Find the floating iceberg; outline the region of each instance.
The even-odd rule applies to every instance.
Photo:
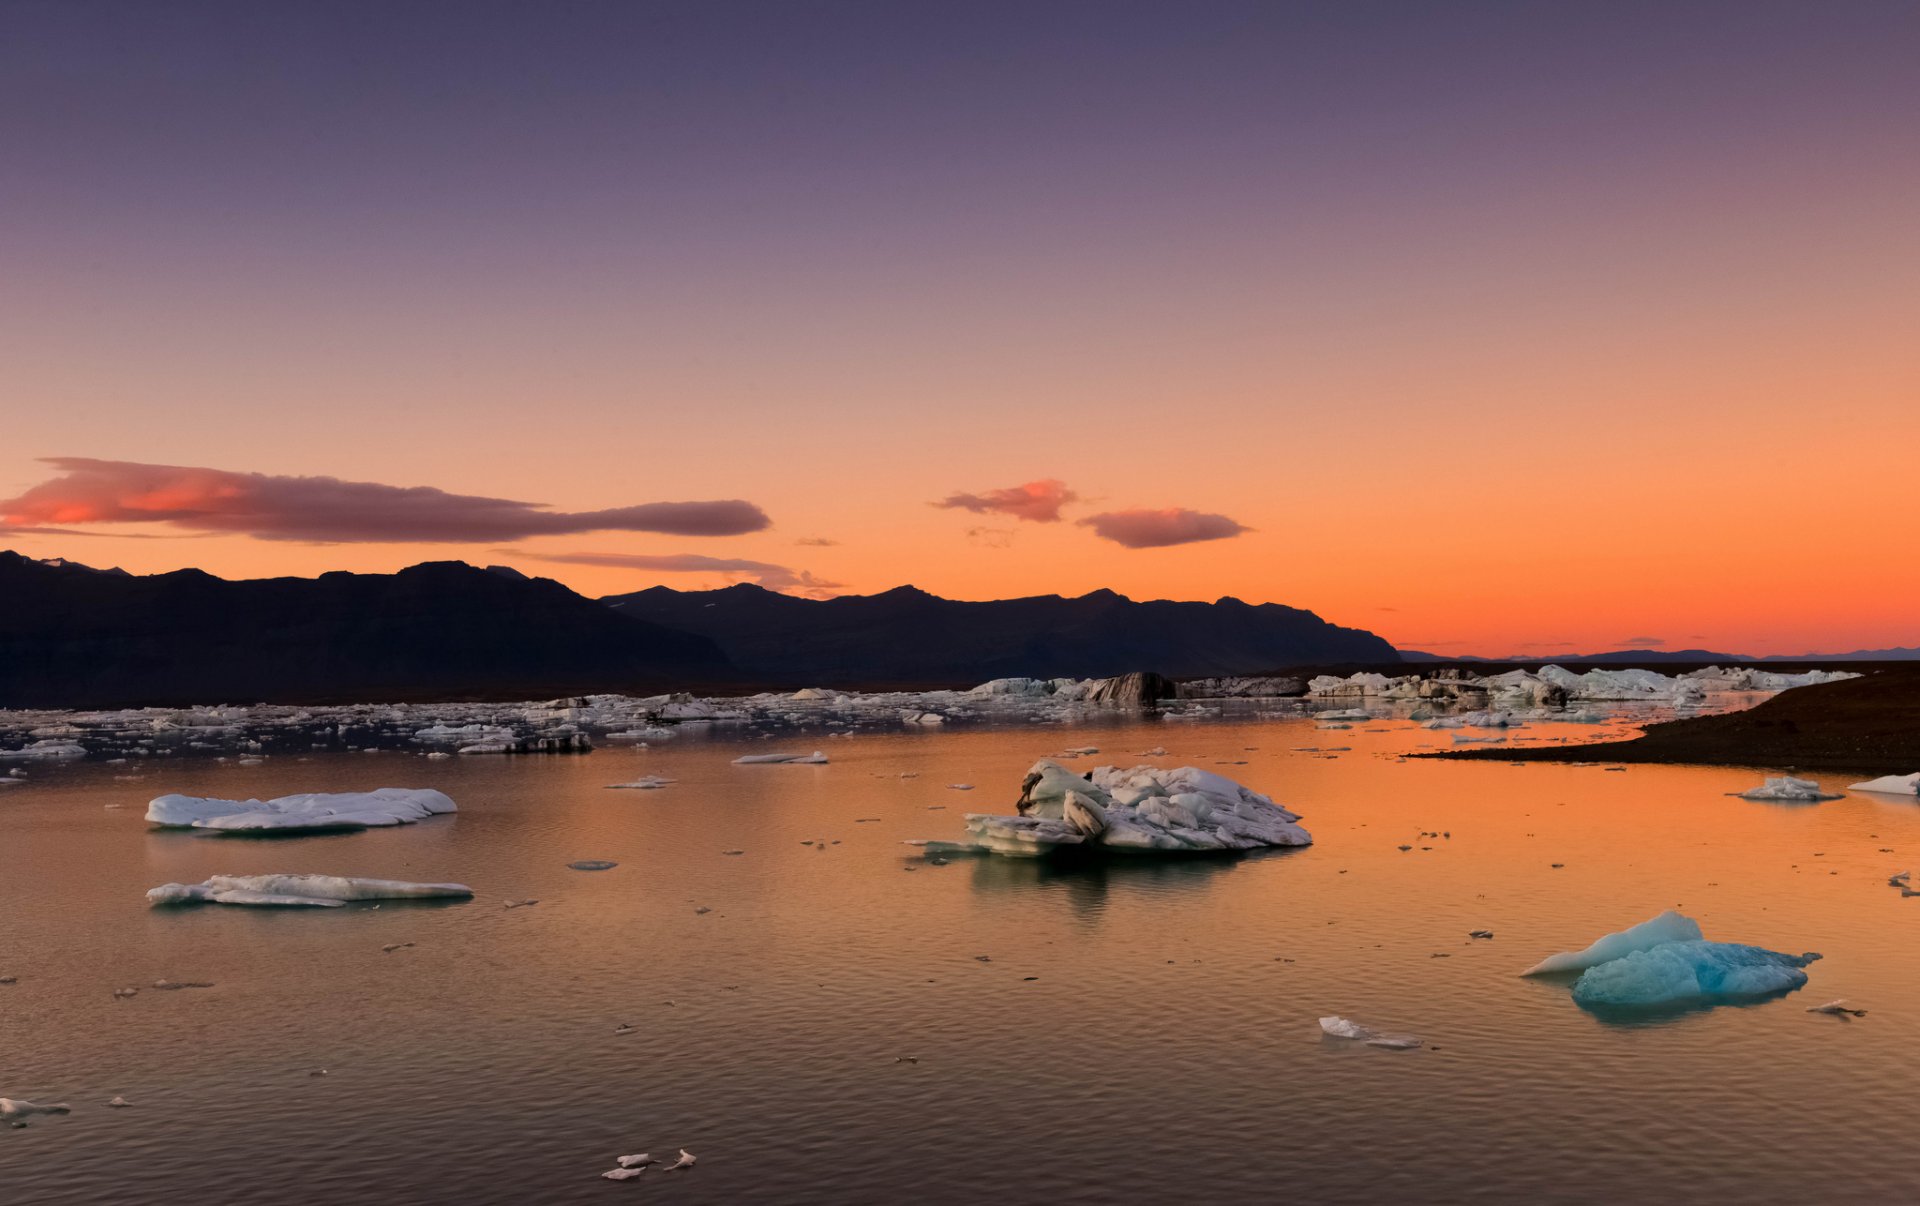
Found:
[[[1330,1037],[1359,1041],[1374,1047],[1398,1050],[1414,1049],[1422,1046],[1422,1041],[1412,1036],[1386,1034],[1338,1016],[1329,1016],[1318,1019],[1322,1032]]]
[[[663,788],[676,782],[674,779],[658,775],[648,775],[630,782],[605,785],[608,789],[621,789],[650,790]]]
[[[1311,844],[1311,835],[1297,824],[1299,816],[1223,776],[1189,766],[1171,770],[1147,766],[1124,769],[1104,765],[1082,777],[1052,760],[1041,760],[1027,774],[1015,816],[968,814],[964,820],[971,840],[916,842],[929,853],[988,853],[1019,857],[1039,857],[1070,849],[1166,853],[1226,851]]]
[[[1657,1008],[1702,1003],[1752,1000],[1799,988],[1809,980],[1803,968],[1822,956],[1815,952],[1793,955],[1742,944],[1701,941],[1673,942],[1634,952],[1585,971],[1573,986],[1573,1001],[1586,1007]]]
[[[64,1103],[48,1104],[39,1104],[19,1099],[0,1097],[0,1119],[11,1121],[21,1117],[32,1115],[50,1115],[67,1114],[71,1112],[70,1107]]]
[[[1896,775],[1885,776],[1868,781],[1850,785],[1849,790],[1887,794],[1908,795],[1920,794],[1920,773],[1902,776]]]
[[[826,764],[830,761],[824,752],[816,750],[810,755],[787,753],[742,756],[732,760],[735,765],[786,764],[803,765],[813,765]]]
[[[1606,935],[1579,952],[1555,954],[1522,972],[1522,977],[1584,970],[1661,944],[1701,940],[1703,934],[1697,922],[1673,910],[1668,910],[1653,918],[1622,931]]]
[[[367,792],[297,794],[269,800],[236,801],[171,794],[152,799],[145,818],[153,824],[166,827],[188,827],[232,831],[300,832],[395,826],[415,822],[432,815],[457,812],[457,805],[443,793],[432,789],[382,788]]]
[[[1572,991],[1575,1002],[1588,1008],[1649,1009],[1756,999],[1800,987],[1808,981],[1803,967],[1821,957],[1816,953],[1793,955],[1742,944],[1706,941],[1697,922],[1670,909],[1648,921],[1599,939],[1581,952],[1555,954],[1521,974],[1528,976],[1580,970]]]
[[[339,907],[350,901],[396,899],[469,898],[474,894],[466,885],[447,883],[438,884],[301,874],[249,876],[215,876],[200,885],[172,883],[148,891],[147,898],[154,906],[208,903],[273,907]]]
[[[1768,777],[1762,786],[1735,794],[1742,799],[1762,801],[1820,801],[1841,799],[1841,795],[1824,792],[1817,781],[1797,778],[1790,776]]]

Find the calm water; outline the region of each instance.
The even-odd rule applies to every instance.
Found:
[[[706,738],[576,757],[434,761],[401,754],[277,757],[258,767],[174,758],[158,765],[45,767],[0,798],[0,977],[0,1095],[72,1102],[75,1114],[0,1133],[0,1203],[264,1203],[796,1202],[1770,1202],[1914,1200],[1920,1180],[1910,1121],[1920,1064],[1920,905],[1885,885],[1888,872],[1920,865],[1920,806],[1858,796],[1810,807],[1727,799],[1759,776],[1737,770],[1399,762],[1390,755],[1441,739],[1401,722],[1329,733],[1302,721],[1142,722],[785,740],[781,748],[829,748],[832,766],[730,766],[747,745]],[[1164,744],[1163,762],[1219,768],[1303,812],[1316,846],[1235,861],[1125,864],[1074,872],[1000,860],[922,864],[900,840],[956,836],[963,810],[1006,810],[1033,760],[1083,743],[1103,748],[1091,765]],[[1562,986],[1516,978],[1529,963],[1673,906],[1700,918],[1710,937],[1825,953],[1807,989],[1779,1001],[1620,1026],[1582,1013]],[[438,786],[459,801],[459,815],[397,830],[275,841],[149,832],[141,810],[160,791],[237,796],[381,786]],[[466,882],[479,894],[470,904],[299,912],[147,909],[147,887],[275,870]],[[1391,1053],[1322,1040],[1315,1019],[1330,1012],[1425,1038],[1431,1049]],[[687,1147],[699,1165],[621,1185],[597,1179],[617,1154]],[[115,1001],[111,990],[165,978],[216,985]],[[1803,1012],[1836,996],[1871,1011],[1853,1022]],[[649,772],[680,780],[660,792],[602,790]],[[619,861],[603,874],[567,870],[585,857]]]

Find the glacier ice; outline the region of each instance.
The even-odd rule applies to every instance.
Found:
[[[1815,952],[1793,955],[1743,944],[1698,940],[1664,943],[1587,969],[1572,986],[1573,1001],[1586,1007],[1651,1008],[1757,999],[1804,986],[1808,978],[1803,968],[1822,957]]]
[[[1665,943],[1699,940],[1704,936],[1697,922],[1673,910],[1667,910],[1649,920],[1596,940],[1580,952],[1553,954],[1520,974],[1530,976],[1584,970],[1629,954]]]
[[[162,827],[187,827],[229,831],[300,832],[394,826],[415,822],[432,815],[457,812],[456,803],[438,790],[411,788],[381,788],[368,792],[294,794],[265,801],[254,799],[241,801],[170,794],[154,798],[149,804],[145,820]]]
[[[1901,795],[1913,795],[1920,794],[1920,774],[1890,775],[1859,783],[1851,784],[1848,790]]]
[[[451,883],[425,883],[305,874],[275,874],[251,876],[217,875],[198,885],[171,883],[150,890],[146,895],[151,905],[177,905],[203,902],[270,907],[339,907],[350,901],[397,899],[470,898],[473,891],[464,885]]]
[[[1016,815],[969,814],[964,818],[970,840],[955,842],[933,841],[918,843],[929,853],[988,853],[1019,857],[1039,857],[1074,848],[1132,852],[1179,853],[1310,845],[1312,837],[1296,823],[1300,817],[1226,777],[1194,767],[1166,769],[1143,765],[1128,769],[1102,765],[1083,777],[1052,760],[1041,760],[1026,775]]]
[[[1817,781],[1797,778],[1792,776],[1767,777],[1762,786],[1736,794],[1738,798],[1760,801],[1801,801],[1810,802],[1840,799],[1841,795],[1825,792]]]

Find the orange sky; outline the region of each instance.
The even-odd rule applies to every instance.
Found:
[[[696,554],[767,561],[864,593],[906,583],[962,599],[1113,588],[1131,596],[1285,601],[1415,648],[1494,654],[1605,650],[1637,637],[1755,654],[1920,644],[1920,522],[1911,464],[1920,436],[1920,86],[1897,37],[1862,7],[1844,19],[1791,8],[1649,41],[1625,25],[1510,29],[1511,44],[1379,38],[1367,28],[1185,46],[1152,92],[1129,54],[1168,55],[1162,30],[1065,58],[1013,63],[980,93],[959,58],[952,93],[828,70],[850,42],[792,69],[778,114],[733,91],[667,115],[630,75],[581,66],[582,101],[537,97],[508,117],[415,95],[397,64],[378,112],[261,89],[259,104],[331,150],[287,143],[216,87],[117,94],[119,74],[32,77],[40,103],[100,87],[93,109],[0,106],[22,150],[0,247],[0,499],[55,476],[37,457],[74,456],[421,486],[587,511],[661,501],[749,499],[773,517],[768,531],[722,538],[598,531],[504,542],[522,553]],[[430,557],[513,563],[590,593],[723,584],[725,576],[548,564],[479,544],[295,544],[230,535],[143,540],[8,534],[0,546],[147,572],[192,564],[229,577],[393,568]],[[1168,506],[1226,515],[1250,532],[1175,548],[1125,549],[1070,521],[1105,511]],[[930,501],[1053,477],[1081,496],[1054,524],[931,508]],[[447,50],[478,88],[492,44]],[[594,142],[625,114],[645,146]]]

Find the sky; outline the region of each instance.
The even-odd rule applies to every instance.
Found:
[[[1090,592],[1285,603],[1433,652],[1546,655],[1648,644],[1768,654],[1920,644],[1920,473],[1920,3],[951,3],[110,3],[0,2],[0,547],[152,573],[192,565],[229,577],[386,570],[433,558],[513,565],[593,594],[750,581],[813,596],[914,586],[959,599]]]

